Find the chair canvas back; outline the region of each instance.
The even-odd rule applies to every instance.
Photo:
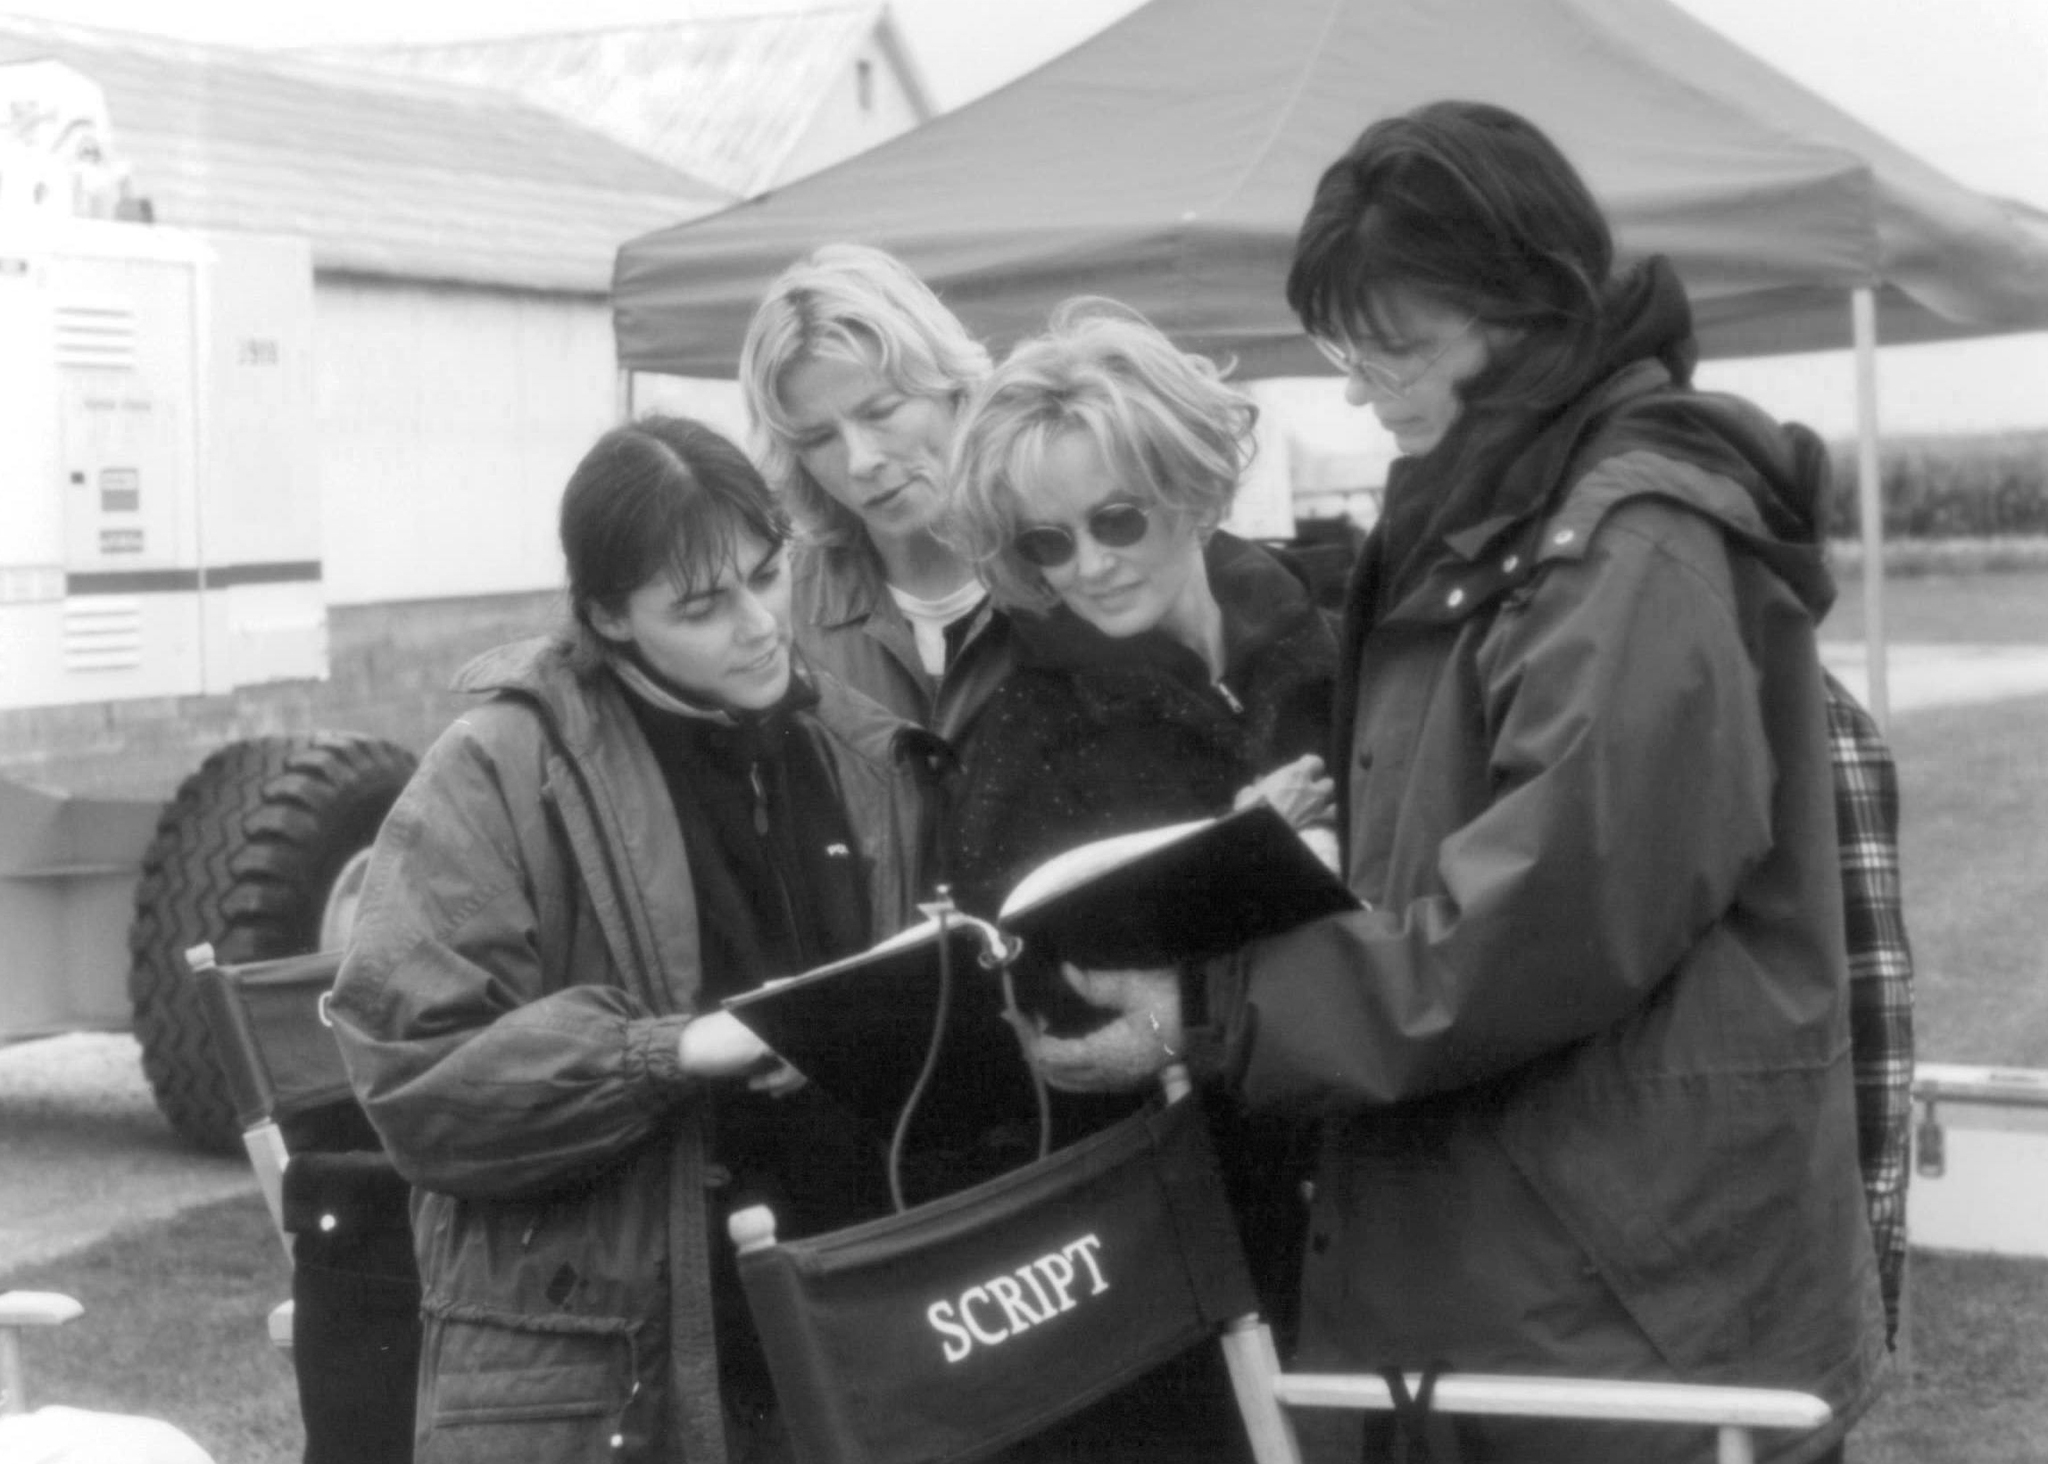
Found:
[[[342,954],[323,952],[225,968],[207,962],[194,962],[238,1118],[244,1129],[265,1119],[286,1123],[294,1117],[338,1105],[353,1106],[354,1099],[335,1039],[321,1012],[321,1001],[332,986]]]
[[[1256,1309],[1238,1235],[1196,1101],[1152,1107],[1030,1166],[883,1220],[741,1253],[740,1273],[798,1457],[805,1464],[897,1464],[978,1458],[1050,1425]]]

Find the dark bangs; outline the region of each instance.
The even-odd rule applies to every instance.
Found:
[[[587,627],[592,609],[620,615],[633,592],[662,575],[685,597],[708,588],[734,557],[742,540],[751,535],[774,549],[788,541],[790,523],[750,460],[739,448],[707,426],[686,418],[654,417],[613,429],[597,442],[573,474],[561,504],[561,537],[574,616]]]
[[[1601,326],[1602,296],[1613,267],[1612,233],[1582,179],[1545,135],[1514,114],[1481,103],[1441,102],[1373,123],[1321,178],[1300,229],[1286,287],[1287,301],[1310,334],[1402,344],[1386,316],[1389,297],[1409,292],[1520,335],[1521,342],[1469,389],[1476,395],[1501,389],[1531,402],[1555,396]]]
[[[673,496],[660,503],[651,548],[668,545],[669,549],[641,580],[642,585],[657,573],[664,573],[683,598],[709,589],[729,563],[743,574],[754,566],[737,562],[741,542],[750,536],[763,542],[772,550],[782,545],[790,535],[789,521],[776,503],[733,490],[721,480],[699,478],[696,483],[697,491]]]

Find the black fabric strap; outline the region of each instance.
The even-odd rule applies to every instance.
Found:
[[[1380,1369],[1378,1374],[1387,1382],[1392,1401],[1395,1425],[1390,1464],[1461,1464],[1459,1447],[1449,1418],[1431,1412],[1434,1390],[1439,1377],[1451,1368],[1440,1360],[1423,1366],[1417,1387],[1411,1394],[1403,1368],[1394,1365]]]

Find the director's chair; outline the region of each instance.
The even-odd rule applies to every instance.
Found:
[[[292,1298],[270,1314],[271,1340],[290,1349],[308,1441],[304,1464],[398,1464],[411,1458],[420,1334],[418,1277],[409,1219],[409,1187],[391,1164],[353,1093],[324,1008],[342,957],[333,951],[239,965],[221,965],[210,945],[198,945],[185,955],[200,988],[252,1167],[292,1267]]]
[[[1168,1073],[1167,1100],[1031,1165],[896,1215],[816,1237],[777,1241],[773,1216],[759,1206],[730,1217],[740,1276],[800,1464],[928,1464],[979,1459],[1046,1429],[1206,1338],[1219,1339],[1257,1464],[1301,1464],[1291,1408],[1413,1410],[1418,1389],[1436,1412],[1663,1423],[1716,1429],[1721,1464],[1750,1464],[1755,1429],[1813,1429],[1829,1419],[1827,1404],[1806,1394],[1747,1388],[1450,1374],[1430,1382],[1408,1377],[1401,1399],[1382,1376],[1288,1374],[1281,1369],[1269,1327],[1259,1318],[1236,1227],[1200,1114],[1181,1072]]]

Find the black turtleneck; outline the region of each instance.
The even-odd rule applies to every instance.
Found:
[[[870,942],[866,874],[834,781],[819,748],[797,720],[792,698],[764,714],[725,720],[660,709],[629,693],[627,700],[651,745],[675,806],[692,872],[707,1002],[857,951]]]
[[[720,998],[858,951],[870,943],[866,871],[824,752],[795,713],[816,699],[798,682],[789,698],[766,714],[726,720],[655,707],[629,691],[627,699],[656,756],[675,806],[689,862],[699,927],[702,980],[700,1009],[713,1010]],[[886,1200],[878,1148],[815,1085],[777,1100],[734,1083],[713,1085],[709,1093],[711,1151],[734,1175],[730,1201],[761,1199],[773,1204],[785,1234],[804,1235],[879,1213]]]
[[[653,751],[675,808],[687,852],[699,928],[702,979],[701,1010],[715,1010],[720,998],[860,950],[870,942],[866,872],[825,753],[797,715],[817,699],[805,682],[793,680],[790,696],[768,713],[714,717],[654,706],[628,686],[625,698]],[[709,1153],[731,1177],[713,1198],[715,1216],[758,1202],[771,1205],[783,1234],[802,1236],[886,1214],[889,1200],[880,1145],[814,1085],[775,1099],[732,1081],[708,1085],[705,1094]],[[741,1292],[730,1246],[713,1245],[713,1306],[720,1343],[720,1394],[748,1427],[760,1426],[772,1406],[772,1387]]]

